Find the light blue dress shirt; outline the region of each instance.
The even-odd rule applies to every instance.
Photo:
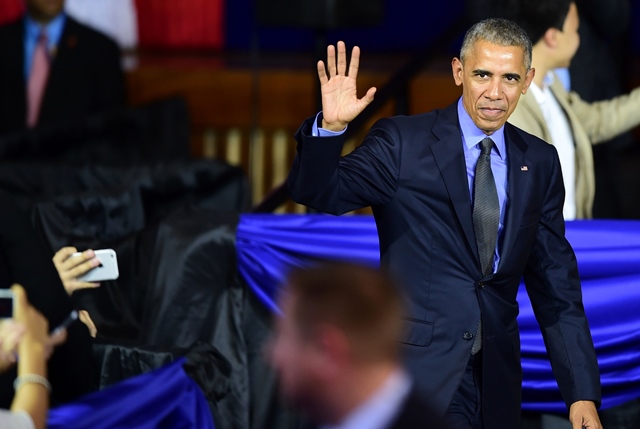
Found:
[[[32,59],[39,36],[43,30],[47,36],[48,42],[48,53],[54,52],[61,38],[67,16],[63,13],[60,14],[44,26],[35,21],[27,15],[25,15],[24,22],[24,73],[25,81],[28,81],[29,74],[31,69]]]
[[[500,250],[502,242],[508,191],[507,176],[508,167],[503,125],[490,136],[494,143],[491,158],[491,166],[497,190],[500,208],[500,217],[498,229],[498,238],[494,256],[493,270],[496,271],[500,258]],[[462,138],[470,198],[473,203],[473,186],[475,174],[475,167],[481,151],[480,143],[487,135],[477,127],[465,109],[461,97],[458,102],[457,107],[460,127],[462,132]],[[319,112],[312,126],[312,135],[323,137],[336,136],[342,134],[346,130],[335,132],[318,127]]]
[[[504,135],[504,125],[489,136],[494,143],[491,155],[491,167],[497,190],[500,208],[500,217],[498,229],[498,238],[494,256],[494,263],[493,267],[495,272],[499,262],[505,218],[508,191],[507,186],[507,173],[508,169],[506,147]],[[459,122],[461,128],[463,145],[470,197],[473,203],[473,186],[475,174],[475,167],[478,159],[481,152],[480,143],[487,135],[477,127],[463,106],[462,96],[457,103]]]

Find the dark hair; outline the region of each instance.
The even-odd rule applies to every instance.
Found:
[[[502,18],[490,18],[481,21],[472,26],[466,33],[464,37],[460,53],[460,59],[463,63],[476,42],[482,40],[501,46],[516,46],[523,48],[523,62],[527,71],[531,68],[532,48],[531,41],[524,30],[512,21]]]
[[[523,28],[531,40],[535,45],[544,35],[547,30],[551,28],[562,30],[573,0],[519,0],[516,13],[513,18],[517,24]]]
[[[293,319],[303,336],[312,340],[314,336],[314,330],[318,325],[326,324],[334,326],[344,333],[356,355],[361,359],[371,361],[379,361],[397,358],[402,331],[402,302],[399,291],[390,278],[377,270],[360,265],[338,262],[326,262],[309,268],[295,269],[288,274],[283,293],[288,293],[293,303]]]

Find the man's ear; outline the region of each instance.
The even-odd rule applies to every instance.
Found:
[[[462,62],[459,58],[455,57],[454,57],[452,61],[452,71],[455,84],[458,86],[462,85],[463,79],[462,81],[463,73],[463,66]]]
[[[542,38],[541,37],[541,42],[545,44],[548,48],[553,49],[557,48],[558,42],[558,32],[561,30],[551,27],[546,30]]]
[[[527,93],[528,89],[533,81],[533,80],[535,76],[535,68],[531,68],[525,75],[524,86],[523,84],[522,93],[523,95]]]
[[[321,324],[315,328],[315,342],[318,353],[321,357],[324,367],[328,372],[330,368],[339,374],[344,368],[350,364],[352,356],[349,341],[345,334],[339,329],[329,324]]]

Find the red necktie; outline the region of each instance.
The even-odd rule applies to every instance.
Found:
[[[41,33],[38,38],[32,59],[32,63],[27,86],[27,123],[28,127],[33,127],[37,124],[42,100],[50,67],[50,62],[47,50],[47,38],[45,34]]]

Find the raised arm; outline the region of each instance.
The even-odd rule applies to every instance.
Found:
[[[345,42],[339,41],[337,45],[337,57],[334,45],[329,45],[327,49],[327,60],[326,69],[323,61],[319,61],[317,65],[319,78],[321,86],[323,116],[322,127],[332,131],[341,131],[359,114],[363,111],[368,104],[372,102],[376,91],[375,87],[369,88],[365,95],[359,100],[357,96],[357,87],[356,83],[360,57],[360,49],[356,45],[352,51],[351,58],[348,65]]]

